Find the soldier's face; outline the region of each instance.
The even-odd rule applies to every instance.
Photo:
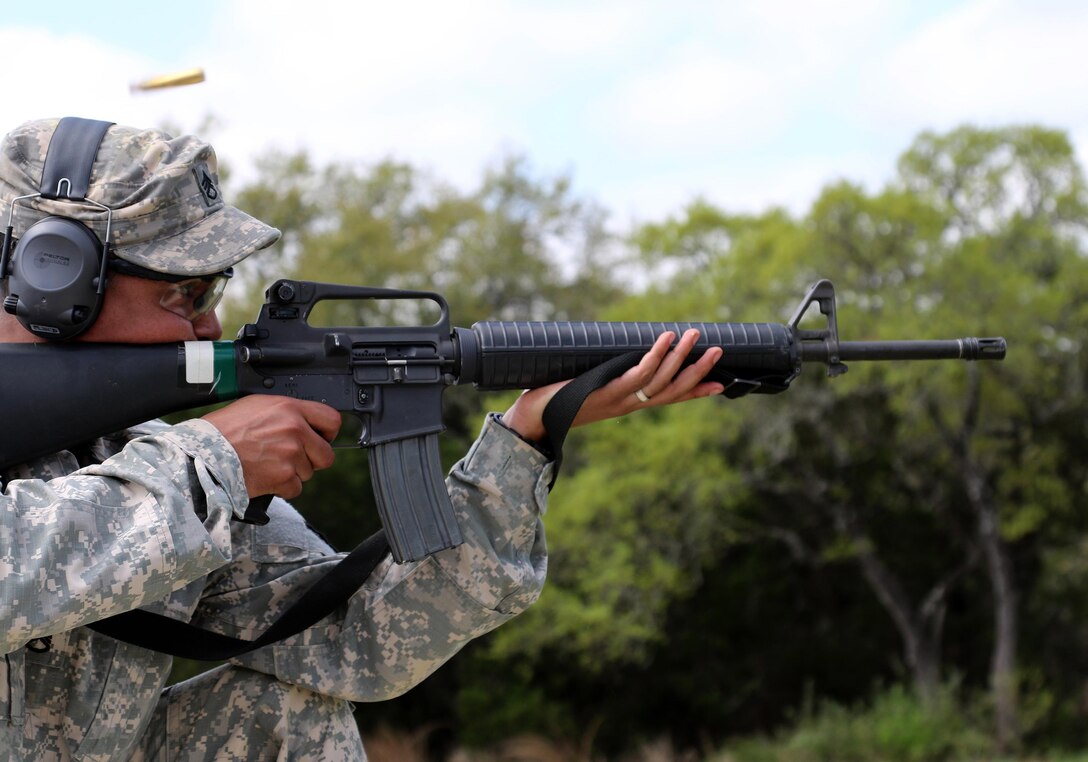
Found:
[[[100,314],[92,327],[78,338],[83,341],[93,342],[144,343],[168,343],[182,341],[219,339],[222,335],[222,328],[214,310],[190,320],[175,310],[163,306],[164,298],[169,296],[173,284],[116,273],[111,275]]]

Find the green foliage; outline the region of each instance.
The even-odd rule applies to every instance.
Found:
[[[625,663],[644,663],[650,647],[659,641],[669,603],[690,593],[698,583],[703,565],[731,541],[729,497],[738,487],[738,477],[706,442],[726,430],[730,416],[715,400],[707,400],[690,406],[667,409],[602,424],[571,448],[573,462],[567,463],[574,472],[556,488],[549,516],[550,583],[536,606],[494,635],[492,643],[494,654],[537,653],[544,648],[568,655],[584,669],[597,672]]]
[[[934,762],[987,758],[991,752],[991,743],[985,725],[963,708],[956,696],[955,686],[944,686],[935,702],[925,705],[907,688],[897,685],[877,694],[868,706],[851,708],[834,702],[821,702],[804,713],[794,726],[770,740],[751,739],[731,745],[727,759],[743,762]]]
[[[354,284],[440,291],[450,304],[455,323],[462,324],[481,319],[525,319],[560,316],[568,310],[591,316],[596,305],[618,294],[611,272],[610,237],[605,230],[603,210],[573,196],[567,177],[537,179],[524,159],[508,158],[486,174],[477,190],[457,191],[407,165],[388,161],[369,167],[337,166],[314,168],[306,155],[274,156],[261,166],[262,178],[241,192],[241,203],[284,231],[284,240],[269,254],[260,255],[262,282],[282,275]],[[374,319],[390,319],[392,304],[363,309],[359,314]],[[354,320],[351,312],[345,312],[344,323]]]
[[[480,747],[506,740],[516,735],[537,733],[550,737],[573,737],[578,735],[580,723],[566,702],[555,700],[549,680],[534,673],[534,662],[528,660],[512,661],[499,658],[478,649],[460,665],[463,672],[471,671],[472,678],[457,694],[455,708],[458,724],[463,730],[457,737],[467,746]]]

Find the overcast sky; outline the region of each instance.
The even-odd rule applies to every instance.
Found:
[[[802,213],[826,182],[845,177],[875,189],[892,175],[896,158],[922,129],[1038,123],[1068,131],[1083,163],[1088,156],[1088,107],[1083,74],[1088,43],[1088,3],[1071,0],[902,0],[754,0],[747,2],[676,0],[371,1],[367,0],[195,0],[179,3],[95,2],[6,3],[0,34],[8,93],[0,110],[3,131],[29,118],[76,115],[144,126],[171,123],[193,130],[210,114],[220,122],[212,136],[220,156],[243,174],[254,156],[270,148],[307,148],[319,161],[404,159],[449,182],[471,187],[488,164],[508,153],[525,154],[537,174],[570,173],[579,192],[605,205],[619,223],[662,219],[698,195],[732,211],[759,211],[776,204]],[[129,94],[130,81],[196,65],[207,71],[204,84],[138,95]]]

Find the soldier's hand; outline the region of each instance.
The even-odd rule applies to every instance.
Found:
[[[340,414],[334,409],[321,403],[278,396],[252,395],[205,415],[204,419],[216,426],[234,448],[242,464],[247,491],[250,497],[273,494],[288,498],[296,497],[316,470],[327,468],[333,464],[334,453],[330,442],[335,438],[341,423]]]

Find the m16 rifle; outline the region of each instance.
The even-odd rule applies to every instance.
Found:
[[[1001,360],[1007,352],[1003,337],[905,341],[840,341],[833,286],[827,279],[812,285],[788,323],[484,321],[467,328],[452,327],[447,303],[438,293],[280,280],[270,286],[256,322],[244,325],[235,341],[197,341],[165,345],[91,344],[0,344],[3,368],[1,468],[66,448],[169,413],[254,394],[276,394],[323,402],[361,421],[358,444],[368,450],[379,513],[396,561],[412,561],[462,542],[445,486],[437,438],[443,427],[441,403],[443,391],[454,384],[472,384],[481,391],[531,388],[596,372],[597,377],[564,412],[545,419],[554,443],[559,444],[586,393],[635,364],[663,332],[697,328],[701,335],[687,362],[716,345],[725,352],[706,380],[722,382],[727,397],[785,392],[806,363],[824,363],[831,377],[844,373],[847,361],[952,359]],[[432,325],[319,327],[308,322],[314,306],[325,300],[425,300],[437,304],[440,314]],[[821,329],[801,328],[801,320],[814,303],[827,319]],[[246,518],[261,523],[267,501],[255,499]]]

